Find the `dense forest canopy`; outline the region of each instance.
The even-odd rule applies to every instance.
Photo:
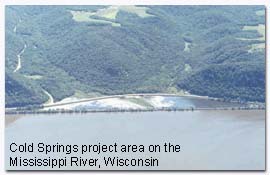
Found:
[[[193,94],[229,99],[234,99],[246,101],[265,101],[265,12],[263,6],[6,6],[6,106],[11,107],[42,104],[49,100],[46,91],[57,101],[73,95],[77,92],[95,95],[135,93],[175,92],[183,90]]]

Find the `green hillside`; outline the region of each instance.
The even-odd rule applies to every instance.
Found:
[[[167,92],[172,89],[187,91],[194,94],[248,101],[265,101],[265,16],[262,12],[264,6],[6,6],[6,107],[22,106],[45,103],[50,98],[43,92],[45,91],[51,94],[55,101],[71,96],[77,92],[94,95],[136,93]],[[20,67],[18,64],[20,57]]]

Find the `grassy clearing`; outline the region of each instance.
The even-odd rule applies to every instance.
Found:
[[[119,23],[112,23],[110,24],[114,27],[121,27],[121,24]]]
[[[122,25],[108,20],[115,20],[119,11],[124,11],[126,12],[135,14],[142,18],[150,17],[154,16],[148,13],[147,14],[148,7],[127,6],[126,6],[110,6],[110,7],[102,9],[99,9],[99,10],[95,12],[79,11],[70,11],[73,16],[73,20],[77,21],[78,22],[90,22],[102,24],[110,24],[115,27],[118,27]],[[91,18],[94,16],[96,16],[100,17],[105,18],[104,20]]]
[[[72,19],[78,22],[89,22],[97,24],[103,24],[112,25],[114,27],[119,27],[122,25],[119,23],[117,23],[109,21],[99,19],[95,19],[91,17],[97,14],[93,12],[79,11],[70,11],[73,16],[73,18]]]
[[[118,6],[111,6],[105,9],[101,9],[96,12],[95,15],[98,16],[109,19],[114,19],[112,20],[116,19],[116,17],[119,11]]]
[[[111,6],[107,8],[98,10],[95,14],[97,16],[115,20],[119,11],[122,11],[135,14],[142,18],[150,17],[154,16],[148,13],[147,14],[148,7],[140,7],[131,5],[129,6]]]
[[[256,31],[261,35],[262,35],[261,37],[257,38],[238,38],[236,39],[247,41],[265,41],[265,26],[264,24],[260,24],[256,26],[244,26],[242,30],[248,31],[251,30]],[[249,49],[248,52],[251,53],[258,51],[263,51],[265,48],[265,43],[257,43],[255,44],[251,44]]]
[[[256,39],[259,40],[265,40],[265,25],[264,24],[260,24],[256,26],[245,26],[244,25],[243,30],[249,31],[247,30],[254,30],[258,32],[258,33],[262,35],[262,37]]]
[[[265,10],[258,10],[260,11],[256,11],[256,15],[259,16],[265,16]]]
[[[252,44],[250,50],[249,48],[248,52],[251,53],[258,51],[264,51],[265,47],[265,43],[261,43],[257,44]]]
[[[38,80],[43,78],[43,76],[39,75],[25,75],[23,76],[29,79]]]
[[[153,106],[145,100],[143,98],[139,97],[140,98],[126,98],[124,99],[130,102],[137,104],[141,106],[143,106],[147,108],[153,108]]]
[[[192,69],[190,65],[189,64],[185,64],[184,72],[185,71],[186,72],[190,72]]]
[[[91,22],[91,21],[90,17],[94,15],[96,13],[81,11],[70,11],[73,16],[73,20],[77,21],[78,22]]]
[[[135,14],[142,18],[150,17],[154,16],[148,13],[147,12],[148,8],[149,9],[148,7],[144,7],[130,6],[119,6],[119,9],[126,12]]]
[[[185,46],[183,51],[188,52],[190,52],[190,49],[191,43],[187,42],[185,42]]]

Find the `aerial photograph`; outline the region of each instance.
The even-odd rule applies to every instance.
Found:
[[[244,6],[228,5],[224,6],[174,5],[13,5],[5,5],[5,164],[6,170],[265,170],[266,139],[265,90],[266,83],[265,74],[266,69],[265,48],[266,41],[265,28],[265,6]],[[46,144],[59,146],[78,145],[114,145],[163,145],[163,142],[181,145],[181,151],[177,153],[151,152],[121,152],[94,154],[69,153],[53,151],[47,154],[40,152],[34,154],[26,151],[10,151],[12,144],[25,146],[29,144],[38,145]],[[98,158],[98,166],[76,166],[68,162],[73,155],[82,158]],[[66,166],[50,166],[53,156],[67,160]],[[105,162],[108,157],[114,157],[117,164]]]

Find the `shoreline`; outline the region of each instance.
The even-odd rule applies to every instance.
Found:
[[[175,112],[192,111],[190,112],[197,111],[241,111],[252,110],[252,111],[256,110],[260,110],[262,111],[266,109],[264,108],[259,108],[239,107],[225,107],[223,108],[177,108],[170,108],[150,109],[119,109],[91,110],[59,110],[39,111],[7,111],[6,110],[5,115],[11,115],[30,114],[73,114],[100,113],[120,113],[137,112],[135,113],[144,112]]]
[[[158,93],[148,93],[143,94],[127,94],[119,95],[103,96],[88,98],[72,98],[68,97],[60,101],[49,104],[45,104],[41,105],[14,108],[5,108],[5,114],[30,113],[51,113],[57,111],[58,114],[63,112],[67,113],[74,112],[76,113],[81,112],[102,112],[135,111],[158,111],[163,110],[168,111],[197,110],[205,110],[198,107],[176,107],[172,105],[165,100],[163,100],[167,97],[194,98],[208,100],[212,101],[232,103],[231,108],[230,106],[221,110],[236,109],[240,108],[247,109],[265,109],[265,103],[255,102],[244,102],[233,100],[227,100],[220,98],[215,98],[206,96],[202,96],[190,94],[180,94]],[[130,101],[128,101],[133,98],[141,99],[153,106],[149,108],[140,104]],[[84,105],[90,109],[74,109],[74,107]],[[242,105],[238,107],[232,106],[237,103]],[[209,107],[208,109],[218,110],[214,107]],[[94,104],[97,104],[98,106],[90,107]],[[68,98],[70,100],[64,100]]]

